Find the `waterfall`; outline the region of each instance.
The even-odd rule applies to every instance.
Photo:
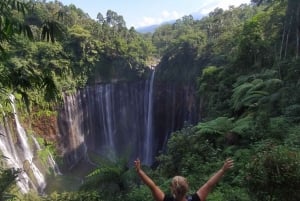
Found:
[[[82,132],[83,112],[84,112],[81,107],[82,103],[81,104],[81,99],[75,96],[70,96],[64,95],[64,111],[60,115],[59,125],[61,132],[61,149],[66,156],[66,164],[73,164],[74,161],[80,161],[81,159],[86,157],[86,149],[84,133]]]
[[[57,175],[62,175],[62,174],[58,166],[53,157],[51,153],[49,151],[48,156],[48,162],[51,167],[54,171],[54,174]]]
[[[103,115],[104,123],[103,121],[105,137],[106,143],[110,148],[114,150],[114,139],[113,141],[114,131],[113,129],[114,125],[114,118],[113,114],[114,114],[113,108],[114,110],[113,104],[114,99],[113,95],[114,93],[114,89],[113,85],[105,85],[104,90],[104,95],[103,93],[104,99],[102,106],[102,110],[104,111]]]
[[[20,123],[15,104],[15,97],[11,94],[9,98],[12,109],[13,123],[12,127],[15,128],[15,132],[12,132],[11,128],[11,124],[3,110],[2,110],[4,126],[0,124],[0,148],[1,152],[4,157],[5,164],[5,168],[12,168],[19,171],[18,176],[16,181],[19,188],[22,193],[27,193],[33,189],[42,194],[46,186],[46,182],[43,174],[41,168],[45,168],[47,170],[52,167],[54,171],[58,170],[51,154],[49,153],[48,157],[51,157],[48,162],[49,168],[45,163],[42,167],[41,163],[37,163],[39,159],[35,157],[35,151],[42,151],[43,147],[40,146],[36,138],[32,134],[29,139],[25,130]],[[32,145],[28,142],[31,141]],[[39,168],[37,164],[41,166]]]
[[[15,97],[11,94],[10,93],[9,97],[13,111],[15,122],[18,134],[18,135],[20,142],[20,146],[22,150],[21,151],[23,152],[23,156],[24,160],[29,160],[30,164],[31,163],[33,156],[33,155],[30,148],[29,147],[28,141],[26,133],[24,129],[21,125],[18,118],[17,113],[15,106]]]
[[[87,159],[87,155],[90,153],[109,158],[120,157],[125,157],[129,160],[133,160],[137,157],[141,158],[145,164],[151,165],[154,155],[152,131],[152,113],[153,105],[152,100],[154,71],[148,80],[141,80],[133,82],[127,82],[107,83],[86,87],[77,91],[77,93],[70,95],[65,94],[64,100],[64,107],[59,114],[59,125],[62,144],[61,144],[66,163],[69,163],[69,169],[83,158]],[[84,151],[82,147],[86,148]]]
[[[38,151],[42,150],[42,149],[36,138],[32,135],[31,136],[36,148]]]
[[[5,158],[3,159],[6,161],[6,165],[10,168],[20,169],[23,167],[22,163],[15,153],[15,151],[14,147],[10,146],[13,143],[10,143],[11,139],[9,136],[7,136],[4,128],[1,128],[0,143],[0,149],[2,153]],[[26,173],[22,171],[21,174],[18,175],[19,179],[17,180],[17,184],[19,187],[22,193],[25,193],[29,191],[29,187],[28,183],[29,179]]]
[[[146,110],[147,115],[145,115],[146,119],[146,132],[145,136],[144,145],[145,151],[143,157],[144,163],[148,165],[151,165],[153,160],[153,132],[153,107],[153,87],[155,72],[155,70],[154,69],[151,75],[150,82],[148,85],[145,86],[149,88],[148,90],[145,90],[146,95],[148,98],[147,102],[144,104],[147,108]]]
[[[21,148],[21,152],[18,153],[18,158],[16,158],[18,162],[18,168],[22,168],[25,161],[28,161],[29,164],[33,174],[37,183],[36,190],[42,192],[46,186],[45,178],[44,177],[33,161],[33,154],[30,147],[28,143],[28,139],[26,133],[24,129],[21,125],[18,118],[16,109],[15,104],[15,98],[12,94],[9,96],[11,103],[11,104],[13,111],[14,117],[18,135],[18,140],[20,140],[19,147]]]

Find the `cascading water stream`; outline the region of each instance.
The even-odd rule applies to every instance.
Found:
[[[153,86],[155,74],[155,70],[153,70],[150,80],[149,85],[145,86],[149,88],[149,90],[145,90],[145,94],[146,92],[147,94],[148,99],[147,104],[144,105],[147,106],[146,119],[146,129],[145,135],[144,146],[145,150],[143,158],[145,164],[150,165],[152,164],[153,158],[153,114]]]
[[[79,108],[81,99],[79,99],[75,96],[64,96],[64,106],[66,111],[63,114],[64,116],[60,122],[64,122],[63,124],[67,126],[63,132],[67,137],[68,135],[67,139],[64,139],[63,142],[65,143],[62,148],[64,152],[69,153],[67,152],[72,152],[71,157],[67,160],[74,161],[78,161],[85,157],[86,157],[86,148],[84,134],[82,131],[81,125],[83,120],[83,114],[81,108]]]
[[[60,171],[59,167],[53,157],[51,153],[48,150],[48,162],[49,166],[53,169],[55,175],[62,175],[61,171]],[[41,151],[42,149],[36,138],[32,135],[31,137],[32,137],[34,143],[37,150],[37,151]]]
[[[8,96],[11,104],[14,123],[13,128],[14,126],[16,132],[12,132],[9,121],[6,115],[2,109],[3,121],[4,125],[0,125],[0,150],[4,157],[6,168],[12,168],[19,171],[17,180],[16,181],[22,193],[27,193],[33,189],[40,193],[43,193],[46,186],[46,182],[44,176],[41,171],[36,164],[38,158],[34,158],[35,155],[33,151],[43,151],[37,140],[34,136],[28,138],[27,134],[21,124],[18,117],[16,108],[15,103],[15,98],[12,94]],[[54,171],[56,171],[55,162],[52,158],[48,161],[50,166],[44,167],[48,170],[49,167],[53,167]],[[33,142],[31,147],[29,141]],[[53,157],[51,156],[50,152],[48,156]]]
[[[32,161],[33,155],[30,148],[29,147],[28,141],[25,130],[23,128],[20,123],[18,118],[17,113],[15,106],[15,98],[12,94],[10,95],[9,96],[9,100],[10,98],[12,109],[13,107],[13,112],[16,125],[17,131],[19,135],[18,135],[20,142],[21,147],[23,152],[24,159],[27,160]]]
[[[71,168],[83,158],[87,159],[87,154],[80,147],[84,145],[89,153],[95,154],[113,159],[116,157],[125,157],[131,160],[137,157],[141,158],[145,164],[150,165],[153,160],[154,150],[153,146],[152,117],[153,103],[152,99],[153,93],[154,71],[148,80],[140,80],[133,82],[122,82],[101,84],[84,88],[71,95],[65,95],[65,105],[59,116],[60,120],[59,125],[62,138],[63,153],[65,156],[65,160]]]
[[[16,156],[14,148],[8,145],[11,145],[10,140],[7,135],[1,135],[0,138],[0,149],[4,157],[5,157],[6,165],[11,168],[20,169],[22,168],[22,164],[18,157]],[[27,193],[29,190],[29,183],[28,185],[29,178],[26,173],[22,171],[18,176],[17,184],[19,187],[22,193]],[[1,133],[5,133],[4,130],[1,129]]]
[[[105,131],[107,144],[108,144],[110,149],[114,150],[115,148],[113,137],[114,135],[113,129],[114,125],[114,121],[113,102],[114,101],[113,94],[113,85],[106,84],[104,88],[104,92],[103,97],[104,95],[104,99],[105,107],[104,104],[102,109],[103,109],[105,117],[102,119],[105,119],[104,125],[105,127]]]
[[[48,162],[53,170],[55,171],[53,172],[57,175],[62,175],[62,174],[58,166],[53,157],[51,153],[49,151],[48,156]]]
[[[9,97],[11,101],[11,105],[13,109],[13,112],[17,130],[18,136],[19,141],[20,139],[20,147],[22,152],[18,154],[22,156],[19,159],[19,167],[22,168],[23,164],[23,162],[28,161],[33,174],[37,182],[37,185],[39,186],[36,187],[38,191],[42,192],[46,186],[46,184],[45,179],[43,175],[40,171],[36,166],[33,161],[33,154],[30,147],[28,143],[28,139],[26,133],[24,129],[21,125],[18,118],[16,109],[15,104],[15,97],[11,94],[10,93]]]
[[[32,137],[34,143],[36,148],[38,151],[42,150],[42,149],[38,142],[36,138],[32,135],[31,137]]]
[[[7,167],[11,168],[20,169],[23,167],[22,163],[18,157],[15,147],[14,148],[13,143],[10,132],[4,128],[1,127],[0,132],[1,130],[0,141],[0,149],[2,153],[2,154],[5,158],[6,163]],[[22,193],[26,193],[30,190],[29,187],[29,179],[28,175],[24,172],[22,171],[18,176],[17,184],[19,187]],[[3,110],[2,112],[4,118],[6,115]],[[7,122],[5,117],[4,120],[7,126]],[[2,105],[1,108],[2,110]]]

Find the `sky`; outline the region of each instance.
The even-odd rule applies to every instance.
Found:
[[[107,10],[111,10],[115,12],[119,15],[122,15],[125,21],[128,28],[132,27],[138,28],[153,25],[160,24],[167,21],[179,19],[184,16],[192,14],[205,15],[217,8],[229,9],[227,8],[231,5],[236,7],[243,3],[249,4],[251,0],[60,0],[64,5],[68,5],[73,4],[78,8],[82,9],[86,13],[88,13],[91,18],[96,19],[96,15],[100,12],[105,18]]]

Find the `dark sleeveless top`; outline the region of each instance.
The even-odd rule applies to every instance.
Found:
[[[188,196],[187,195],[187,200],[190,201],[201,201],[198,195],[196,193]],[[162,201],[175,201],[174,197],[169,195],[165,195],[164,200]]]

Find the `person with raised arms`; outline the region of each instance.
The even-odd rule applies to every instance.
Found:
[[[140,160],[136,159],[134,162],[137,173],[141,179],[150,189],[155,200],[158,201],[205,201],[208,195],[216,184],[219,182],[224,175],[229,169],[233,168],[234,164],[233,159],[229,158],[225,160],[225,161],[222,167],[203,185],[198,189],[196,193],[187,196],[188,188],[188,184],[187,179],[181,176],[177,176],[173,177],[171,184],[171,191],[172,195],[170,196],[165,194],[155,183],[142,169]]]

